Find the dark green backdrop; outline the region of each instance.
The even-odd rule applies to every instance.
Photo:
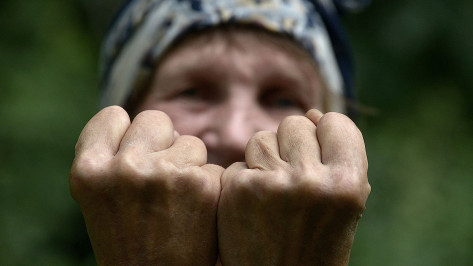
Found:
[[[365,137],[370,165],[369,174],[372,190],[367,209],[360,224],[352,254],[351,265],[473,265],[473,77],[473,15],[473,0],[392,0],[376,1],[365,12],[345,18],[357,58],[357,88],[363,114],[358,121]],[[97,110],[97,61],[100,38],[116,6],[116,0],[101,1],[59,0],[1,0],[0,5],[0,265],[69,265],[94,263],[78,206],[70,199],[67,180],[75,143],[82,127]]]

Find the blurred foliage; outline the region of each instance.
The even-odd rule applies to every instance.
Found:
[[[473,187],[473,81],[470,77],[473,70],[473,55],[471,51],[473,19],[473,2],[468,0],[374,1],[365,12],[345,18],[357,60],[357,87],[363,113],[358,121],[365,137],[370,165],[369,175],[372,191],[364,216],[360,223],[350,265],[473,265],[473,198],[471,194]],[[0,4],[0,133],[0,265],[93,265],[94,261],[79,209],[70,196],[67,179],[76,141],[82,127],[97,110],[97,60],[101,36],[119,1],[56,0],[26,1],[2,0]]]

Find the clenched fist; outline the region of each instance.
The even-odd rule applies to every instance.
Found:
[[[286,118],[280,125],[277,132],[258,132],[248,143],[246,150],[246,163],[235,163],[225,170],[221,180],[222,189],[218,209],[218,236],[220,257],[223,265],[342,265],[348,263],[349,255],[358,221],[365,207],[365,203],[370,192],[370,186],[367,179],[367,159],[362,135],[353,122],[344,115],[333,113],[323,114],[315,110],[311,110],[304,116],[294,116]]]
[[[180,136],[176,133],[168,116],[158,111],[146,111],[139,114],[131,124],[127,113],[119,107],[107,107],[91,119],[81,133],[76,148],[76,154],[70,176],[70,187],[72,196],[79,204],[83,213],[98,265],[208,265],[215,264],[217,252],[216,214],[220,191],[220,179],[223,169],[218,166],[206,164],[207,154],[205,146],[199,139],[189,136]]]

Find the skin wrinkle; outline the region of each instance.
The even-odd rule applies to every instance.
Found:
[[[252,156],[250,161],[255,162],[263,160],[266,163],[262,164],[264,165],[258,164],[252,167],[262,170],[270,170],[268,166],[279,166],[279,150],[276,137],[274,132],[268,131],[264,131],[258,133],[250,140],[245,152],[246,156],[246,162],[250,159],[247,157],[256,154],[259,156]],[[252,151],[253,149],[257,149],[258,152]],[[276,147],[270,147],[270,145],[274,145]],[[276,150],[277,154],[274,154]],[[267,139],[270,138],[270,140]]]
[[[107,203],[99,200],[86,202],[94,193],[83,193],[84,211],[104,208],[104,212],[97,221],[92,221],[91,240],[99,243],[129,240],[132,244],[115,247],[115,251],[124,250],[125,259],[131,264],[151,262],[142,249],[164,242],[151,257],[165,265],[179,260],[182,264],[211,264],[216,261],[217,244],[224,264],[257,262],[262,265],[277,264],[285,259],[305,264],[317,261],[338,265],[347,261],[353,239],[350,233],[352,223],[356,225],[359,205],[364,205],[366,198],[359,183],[367,184],[366,176],[346,175],[322,164],[312,153],[326,151],[332,164],[340,164],[336,159],[360,163],[349,156],[364,156],[364,150],[352,151],[361,147],[362,139],[348,137],[357,131],[342,116],[331,114],[319,125],[303,116],[308,107],[324,108],[323,84],[311,58],[286,39],[239,29],[227,32],[216,29],[197,34],[178,45],[161,61],[150,87],[136,111],[152,109],[159,110],[170,116],[156,116],[156,111],[143,112],[137,116],[121,141],[139,147],[133,148],[123,144],[124,153],[114,158],[123,168],[116,170],[108,169],[108,173],[118,174],[120,178],[108,180],[106,175],[97,177],[116,184],[110,192],[115,199],[121,214],[117,227],[120,235],[113,235],[100,221],[114,219],[114,214],[107,214]],[[105,248],[104,256],[116,261],[120,255]],[[199,167],[205,157],[211,163],[220,164],[219,171],[209,165]],[[140,163],[144,161],[155,167],[144,173]],[[148,203],[159,207],[148,213],[142,213]],[[148,149],[159,146],[160,151],[149,157]],[[246,162],[229,165],[244,156],[248,154]],[[149,197],[152,190],[156,188],[156,197]],[[165,141],[174,143],[162,148]],[[176,139],[176,131],[184,135]],[[344,177],[358,179],[347,182]],[[146,189],[148,185],[155,186],[151,191]],[[128,254],[137,254],[136,261]],[[285,156],[286,162],[280,161],[280,156]],[[103,197],[98,190],[96,199]],[[202,149],[203,143],[207,148],[207,153]],[[262,130],[274,131],[257,134]],[[246,169],[253,165],[257,169]],[[195,142],[197,136],[202,142]]]
[[[163,84],[169,85],[160,87],[158,95],[164,95],[168,93],[173,84],[179,83],[183,83],[182,78],[189,74],[199,77],[211,70],[217,72],[214,74],[220,74],[226,66],[213,67],[218,60],[222,57],[227,57],[230,52],[234,60],[228,60],[232,67],[234,62],[238,62],[239,53],[247,53],[252,51],[254,47],[261,47],[261,41],[267,42],[270,47],[284,50],[291,57],[296,57],[299,66],[303,66],[301,72],[289,71],[278,71],[276,77],[281,76],[281,73],[287,77],[287,84],[294,84],[305,90],[300,94],[310,98],[321,97],[321,84],[316,86],[317,90],[314,92],[312,87],[309,91],[306,84],[310,84],[310,77],[319,72],[312,59],[294,44],[290,43],[283,39],[279,40],[275,37],[270,38],[263,35],[265,38],[255,34],[251,31],[233,31],[227,32],[206,32],[206,34],[191,36],[178,44],[163,57],[157,69],[157,77],[154,83],[158,83],[157,80],[161,79]],[[163,70],[162,65],[169,61],[169,57],[174,54],[180,53],[184,50],[194,47],[199,49],[199,53],[188,52],[183,61],[173,63]],[[275,70],[272,68],[268,68],[268,62],[264,61],[264,57],[260,56],[257,61],[254,57],[252,64],[261,63],[254,67],[259,70],[257,77],[265,76],[265,71]],[[271,59],[277,58],[272,53],[271,49],[263,49],[262,51],[269,54]],[[280,59],[277,64],[272,63],[271,65],[283,65]],[[243,67],[238,70],[252,69],[247,67]],[[288,65],[282,69],[291,69]],[[241,34],[240,38],[235,38]],[[274,41],[272,43],[266,40]],[[206,58],[202,61],[200,58]],[[192,70],[191,73],[186,72]]]
[[[310,108],[323,108],[322,90],[323,85],[312,60],[306,52],[288,40],[266,32],[243,29],[233,29],[227,32],[220,29],[213,29],[187,38],[180,42],[162,58],[149,90],[141,105],[135,110],[158,109],[170,115],[176,129],[180,134],[193,135],[203,140],[207,148],[208,162],[227,167],[235,161],[244,161],[244,153],[246,145],[251,136],[258,131],[267,130],[276,132],[279,122],[288,115],[302,115]],[[288,107],[274,105],[280,99],[289,99],[295,104]],[[192,89],[192,94],[188,95],[183,92]]]
[[[303,67],[304,71],[300,72],[286,71],[277,71],[273,68],[266,68],[269,65],[264,56],[256,58],[247,56],[243,57],[244,61],[241,61],[241,54],[247,54],[250,46],[254,45],[258,45],[258,43],[247,44],[235,43],[227,41],[221,36],[222,42],[218,45],[205,46],[200,52],[202,54],[192,53],[188,53],[185,61],[178,61],[166,68],[168,71],[164,71],[159,75],[162,80],[161,82],[170,86],[160,88],[160,94],[165,95],[170,93],[170,88],[177,83],[181,84],[189,81],[175,78],[185,76],[202,77],[204,73],[209,73],[224,78],[228,68],[234,67],[237,71],[243,73],[237,80],[246,82],[263,80],[267,77],[277,77],[283,80],[285,85],[286,83],[304,90],[300,94],[310,98],[315,97],[315,94],[319,95],[319,89],[315,93],[307,88],[307,84],[311,83],[308,77],[312,75],[314,70],[310,63],[305,62],[309,58],[298,58],[305,59],[300,62]],[[283,69],[289,68],[286,61],[277,56],[271,56],[272,63]],[[231,58],[232,59],[225,61],[232,65],[224,64],[216,67],[215,63],[221,57]],[[200,44],[197,38],[197,42],[187,45],[187,47],[198,47]],[[257,74],[250,72],[250,69],[257,69],[261,70]],[[185,48],[186,45],[176,50],[176,54],[181,49]],[[271,51],[263,51],[263,52],[271,54]],[[203,62],[201,58],[207,58]],[[166,62],[165,58],[162,62]]]

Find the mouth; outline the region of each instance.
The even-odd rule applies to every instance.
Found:
[[[208,152],[207,159],[207,163],[210,164],[215,164],[220,166],[224,168],[228,168],[231,165],[236,162],[245,162],[244,154],[243,156],[236,156],[233,154],[228,154],[227,156],[210,152]]]

